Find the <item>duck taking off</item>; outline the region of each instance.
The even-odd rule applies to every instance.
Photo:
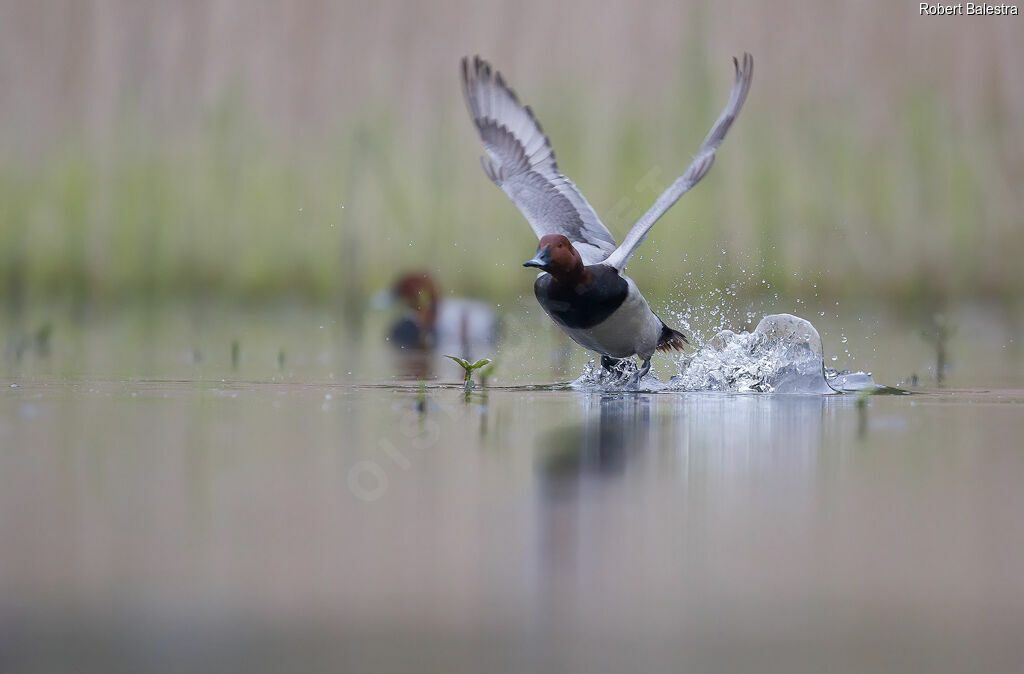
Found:
[[[647,375],[654,350],[679,350],[688,342],[685,335],[669,327],[655,315],[633,281],[623,273],[629,260],[659,218],[710,171],[717,150],[742,107],[750,87],[753,69],[752,57],[745,53],[741,64],[734,58],[735,78],[728,103],[706,137],[688,169],[655,202],[630,230],[619,246],[574,184],[558,170],[553,150],[529,106],[522,106],[499,72],[479,57],[462,59],[462,87],[468,110],[483,142],[487,155],[481,159],[485,174],[512,199],[540,240],[536,255],[523,265],[542,270],[535,283],[535,294],[544,311],[577,343],[602,355],[602,366],[609,371],[619,360],[637,355],[643,362],[635,381]]]

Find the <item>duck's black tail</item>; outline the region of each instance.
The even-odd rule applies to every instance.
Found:
[[[685,345],[690,345],[687,337],[682,333],[670,328],[662,322],[662,331],[656,348],[660,351],[683,350]]]

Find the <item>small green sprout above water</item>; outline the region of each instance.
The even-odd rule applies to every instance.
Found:
[[[445,357],[450,359],[459,364],[464,370],[465,375],[464,386],[467,390],[473,387],[473,383],[471,379],[473,371],[481,368],[492,362],[490,359],[481,359],[471,364],[468,360],[455,356],[445,354]]]
[[[277,360],[278,369],[283,371],[286,361],[286,353],[283,347],[279,349]]]
[[[239,364],[240,358],[240,343],[237,339],[232,341],[231,346],[231,360],[233,369],[237,369]]]

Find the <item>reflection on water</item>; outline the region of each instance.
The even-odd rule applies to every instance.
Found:
[[[358,389],[328,386],[145,383],[21,384],[0,390],[0,535],[5,551],[0,574],[0,640],[8,671],[64,668],[71,661],[93,671],[303,669],[311,662],[346,671],[617,671],[695,667],[741,671],[935,671],[970,654],[981,670],[1004,671],[1022,655],[1015,630],[1024,618],[1024,538],[1018,525],[1024,458],[1014,449],[1023,431],[1020,395],[888,396],[870,399],[866,435],[858,437],[858,408],[854,396],[587,394],[553,391]]]
[[[621,475],[631,456],[652,446],[670,448],[675,459],[687,467],[696,451],[704,462],[712,462],[716,472],[743,469],[748,461],[764,462],[776,460],[774,447],[784,448],[788,474],[813,463],[822,446],[826,419],[837,425],[840,421],[828,410],[836,408],[845,410],[857,404],[855,400],[834,401],[822,396],[731,396],[720,394],[674,396],[618,393],[581,396],[583,421],[577,425],[557,429],[542,440],[543,459],[541,473],[546,481],[555,486],[578,482],[590,475]],[[705,450],[715,446],[716,451],[709,455]],[[833,427],[832,433],[847,432]]]
[[[651,395],[599,394],[582,398],[587,419],[580,425],[554,430],[541,444],[544,454],[542,459],[541,473],[546,483],[556,490],[592,474],[616,475],[622,472],[629,455],[646,444],[650,431]]]
[[[946,391],[905,396],[795,395],[597,392],[373,386],[339,383],[348,371],[372,371],[393,356],[337,348],[309,317],[311,329],[302,348],[255,329],[240,340],[238,374],[232,374],[230,333],[188,340],[156,337],[152,349],[109,353],[120,341],[54,331],[45,362],[28,349],[0,381],[0,669],[7,671],[683,671],[1020,671],[1024,656],[1018,629],[1024,622],[1024,532],[1017,521],[1024,510],[1023,395],[1019,389]],[[97,361],[112,373],[162,369],[175,375],[152,380],[81,376]],[[532,383],[551,380],[547,354],[521,362]],[[506,357],[499,372],[521,364]]]

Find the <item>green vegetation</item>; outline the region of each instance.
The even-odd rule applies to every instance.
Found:
[[[203,4],[183,14],[171,5],[146,9],[145,39],[106,42],[101,36],[135,35],[130,16],[98,4],[87,22],[92,39],[73,40],[75,24],[45,3],[22,8],[68,50],[33,56],[13,20],[0,33],[22,59],[6,59],[0,69],[15,92],[0,124],[0,296],[13,303],[49,296],[105,301],[210,295],[246,301],[295,296],[338,306],[352,323],[360,322],[368,296],[406,268],[428,269],[445,290],[502,302],[529,291],[530,277],[517,264],[534,250],[533,236],[521,217],[478,168],[480,145],[462,108],[455,75],[462,35],[489,35],[503,25],[489,8],[468,3],[457,22],[432,9],[385,13],[339,3],[320,17],[302,4],[274,6],[239,28]],[[568,39],[551,46],[545,32],[499,41],[516,49],[490,55],[538,114],[556,149],[560,166],[577,183],[618,239],[685,166],[726,98],[737,44],[754,52],[757,67],[750,99],[708,179],[667,213],[629,270],[657,298],[682,282],[692,294],[746,279],[736,292],[797,294],[814,281],[820,295],[934,303],[981,296],[1011,301],[1024,293],[1024,206],[1019,89],[989,63],[1012,63],[1021,50],[1007,22],[961,22],[952,28],[887,15],[889,33],[872,30],[885,7],[834,5],[743,10],[747,26],[799,26],[813,13],[823,30],[794,30],[766,43],[763,29],[717,43],[723,19],[713,4],[691,8],[629,7],[636,24],[622,25],[614,12],[595,13],[584,26],[563,26],[572,36],[611,35],[636,48],[628,60],[592,49],[570,62],[557,57],[575,48]],[[210,36],[207,50],[187,51],[158,27],[177,20],[202,28],[181,33]],[[806,58],[833,41],[844,34],[843,64]],[[419,26],[431,26],[432,42],[395,49],[398,35],[420,34]],[[140,61],[132,56],[141,44],[161,58]],[[535,2],[520,11],[544,13],[545,3]],[[234,2],[234,12],[251,15],[247,4]]]
[[[334,144],[334,157],[291,160],[239,123],[215,129],[189,149],[167,152],[155,147],[119,151],[106,158],[81,148],[61,151],[27,168],[0,166],[0,291],[5,295],[79,295],[97,299],[207,293],[257,299],[294,293],[360,310],[370,289],[384,287],[398,268],[428,268],[441,278],[444,287],[500,300],[529,286],[516,262],[532,250],[531,234],[519,215],[477,170],[474,151],[461,146],[442,152],[425,140],[418,162],[401,162],[409,150],[390,140],[392,129],[384,122],[367,135],[360,131]],[[913,141],[906,148],[868,147],[820,123],[799,147],[784,147],[770,134],[770,121],[756,119],[753,109],[724,150],[720,169],[666,216],[629,272],[644,284],[669,288],[691,271],[693,290],[731,283],[739,267],[760,266],[760,277],[782,292],[794,284],[790,270],[818,281],[821,292],[838,297],[856,295],[915,298],[921,295],[1012,297],[1023,289],[1021,265],[999,264],[1006,250],[1024,250],[1024,228],[988,194],[988,184],[954,148]],[[636,121],[623,123],[615,138],[614,166],[605,177],[566,167],[619,237],[684,165],[693,139],[666,154]],[[948,133],[948,124],[928,105],[910,105],[904,112],[905,127],[930,126],[929,135]],[[582,140],[570,132],[555,140],[561,157],[586,156]],[[427,154],[442,166],[421,171]],[[604,194],[625,195],[620,203],[601,198]],[[666,168],[645,179],[662,160]]]
[[[464,385],[467,390],[473,387],[472,376],[472,372],[485,366],[492,362],[490,359],[481,359],[471,363],[467,360],[453,355],[445,355],[445,357],[450,359],[460,365],[464,370]]]

